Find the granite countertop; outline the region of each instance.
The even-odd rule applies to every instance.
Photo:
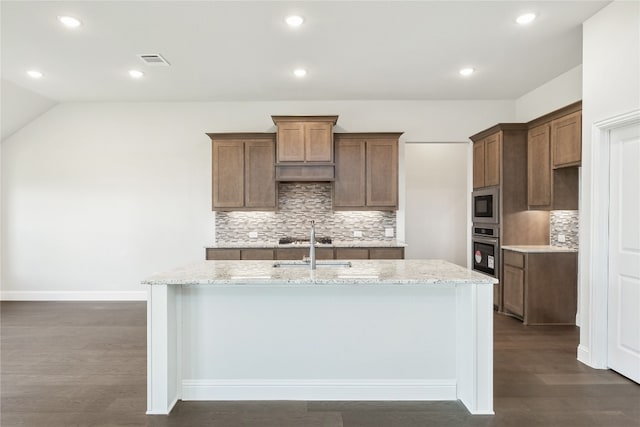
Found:
[[[203,261],[178,268],[167,272],[155,274],[141,282],[150,285],[270,285],[364,285],[455,285],[472,283],[491,285],[498,282],[495,278],[467,269],[443,260],[352,260],[352,267],[335,267],[319,266],[314,272],[305,266],[289,268],[274,267],[274,261]],[[318,261],[319,264],[328,261]]]
[[[218,243],[212,244],[205,247],[207,249],[224,249],[247,248],[308,248],[310,244],[280,244],[276,241],[267,241],[257,242],[244,242]],[[348,248],[353,247],[383,248],[390,247],[407,247],[406,243],[395,241],[397,240],[383,241],[344,241],[336,240],[329,244],[316,243],[316,248],[327,247],[325,248],[342,247]]]
[[[526,253],[574,253],[579,251],[576,249],[561,247],[546,245],[507,245],[500,247],[503,249],[519,252]]]

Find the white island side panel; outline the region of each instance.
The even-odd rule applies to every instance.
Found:
[[[195,379],[252,381],[257,380],[295,380],[303,382],[310,380],[455,380],[456,372],[455,345],[455,287],[390,287],[380,286],[375,288],[335,286],[308,288],[283,287],[279,288],[185,286],[183,290],[183,378],[188,381]]]
[[[156,274],[142,282],[150,286],[148,330],[148,414],[168,414],[178,400],[461,400],[473,414],[493,414],[492,353],[492,285],[495,279],[440,260],[404,260],[358,261],[349,269],[331,268],[314,271],[274,268],[271,261],[207,261]]]

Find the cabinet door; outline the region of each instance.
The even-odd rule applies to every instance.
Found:
[[[278,248],[276,251],[276,260],[301,260],[309,256],[310,250],[309,246],[302,248]],[[321,248],[316,247],[316,260],[324,260],[333,259],[334,255],[333,248],[329,248],[325,247]]]
[[[275,158],[275,148],[273,140],[250,140],[245,142],[245,208],[254,208],[275,209],[276,205],[276,191],[274,162]]]
[[[369,259],[404,259],[404,248],[369,248]]]
[[[244,206],[244,145],[242,140],[230,140],[218,141],[214,140],[212,152],[213,174],[213,209],[226,208],[240,208]]]
[[[500,283],[494,285],[493,292],[493,301],[494,309],[497,309],[497,311],[501,311],[500,300]]]
[[[277,125],[277,154],[278,162],[289,162],[287,161],[302,162],[305,160],[305,145],[304,141],[305,135],[305,130],[304,123],[300,122],[285,122]]]
[[[552,121],[551,128],[552,135],[551,137],[553,149],[553,164],[554,168],[570,166],[576,166],[580,165],[581,159],[581,112],[579,111]]]
[[[305,124],[305,161],[314,162],[331,162],[333,159],[332,153],[333,141],[333,127],[332,123],[322,122],[310,122]]]
[[[274,249],[255,248],[247,249],[241,249],[241,253],[240,260],[274,260]]]
[[[356,139],[336,139],[335,146],[335,157],[336,161],[335,172],[335,179],[333,193],[333,207],[357,207],[361,208],[365,207],[366,202],[365,197],[366,167],[365,148],[366,144],[364,140]]]
[[[473,151],[473,189],[481,188],[485,186],[485,140],[474,142]]]
[[[369,248],[335,248],[335,258],[340,260],[351,259],[369,259]]]
[[[500,144],[501,136],[500,132],[495,134],[491,135],[485,139],[485,186],[492,186],[500,184]]]
[[[276,260],[301,260],[305,257],[309,256],[309,248],[278,248],[276,251]]]
[[[551,194],[552,184],[550,151],[550,127],[548,123],[534,128],[530,129],[528,133],[527,144],[527,164],[528,206],[549,206],[551,203]]]
[[[504,309],[519,316],[524,317],[524,270],[505,264],[503,268],[503,303]]]
[[[240,249],[228,249],[206,248],[206,260],[240,260]]]
[[[369,207],[387,207],[391,209],[397,208],[398,188],[398,140],[390,140],[382,139],[380,140],[367,140],[366,145],[366,205]]]

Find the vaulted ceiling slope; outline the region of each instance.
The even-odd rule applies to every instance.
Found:
[[[17,85],[4,79],[1,79],[0,86],[1,101],[0,108],[0,125],[1,135],[0,139],[3,140],[56,105],[56,102]]]
[[[1,1],[2,77],[55,101],[218,101],[392,99],[418,100],[457,99],[514,99],[581,63],[582,23],[610,1],[486,1],[310,1],[288,2],[256,1],[96,1],[62,2]],[[136,54],[161,53],[169,62],[171,67],[149,67]],[[56,17],[69,14],[82,20],[81,27],[71,30],[62,26]],[[539,18],[527,26],[516,25],[515,18],[523,12],[535,12]],[[295,30],[284,23],[286,16],[297,13],[306,21]],[[25,71],[37,67],[45,76],[33,81]],[[146,73],[142,79],[132,80],[127,71],[134,68]],[[465,66],[477,69],[471,77],[461,77],[458,71]],[[292,71],[301,66],[309,72],[304,78],[295,78]]]

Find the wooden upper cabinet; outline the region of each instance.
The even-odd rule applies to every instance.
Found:
[[[376,210],[396,210],[398,203],[398,140],[401,133],[366,133],[364,134],[336,134],[335,148],[336,164],[336,172],[333,195],[333,209]]]
[[[474,143],[473,148],[473,189],[485,187],[485,140],[481,140]]]
[[[527,173],[528,205],[532,207],[546,207],[551,205],[552,199],[551,152],[550,133],[550,127],[548,123],[540,126],[533,128],[528,131],[527,146]]]
[[[328,163],[333,162],[333,127],[337,120],[337,116],[271,116],[277,127],[277,163],[295,162]]]
[[[275,146],[273,140],[250,140],[244,142],[245,148],[245,208],[264,208],[275,209],[276,205],[275,170],[274,166],[275,160]]]
[[[500,184],[500,157],[501,133],[496,133],[485,138],[485,186],[492,186]]]
[[[480,140],[474,142],[473,151],[473,189],[499,185],[500,183],[500,172],[501,134],[499,131]]]
[[[213,208],[240,208],[244,207],[244,145],[242,140],[214,140],[212,153],[213,157]]]
[[[275,134],[251,134],[208,134],[212,139],[212,200],[213,210],[276,210],[276,192],[274,163],[275,157]]]
[[[333,197],[333,202],[334,206],[345,207],[364,207],[366,203],[366,162],[365,151],[366,143],[364,139],[344,139],[336,136],[335,145],[335,156],[336,166]]]
[[[314,162],[329,162],[333,161],[333,123],[329,122],[310,122],[304,124],[305,132],[305,161]]]
[[[366,199],[367,206],[397,208],[398,202],[398,139],[382,139],[380,140],[368,140],[366,148],[366,158],[367,162],[366,171]]]
[[[575,166],[579,166],[581,162],[581,110],[555,120],[551,121],[551,136],[553,155],[553,167],[557,168]]]
[[[289,161],[296,162],[305,162],[305,147],[304,143],[305,135],[305,128],[304,123],[287,122],[278,125],[277,146],[278,158],[278,162],[285,162]]]

